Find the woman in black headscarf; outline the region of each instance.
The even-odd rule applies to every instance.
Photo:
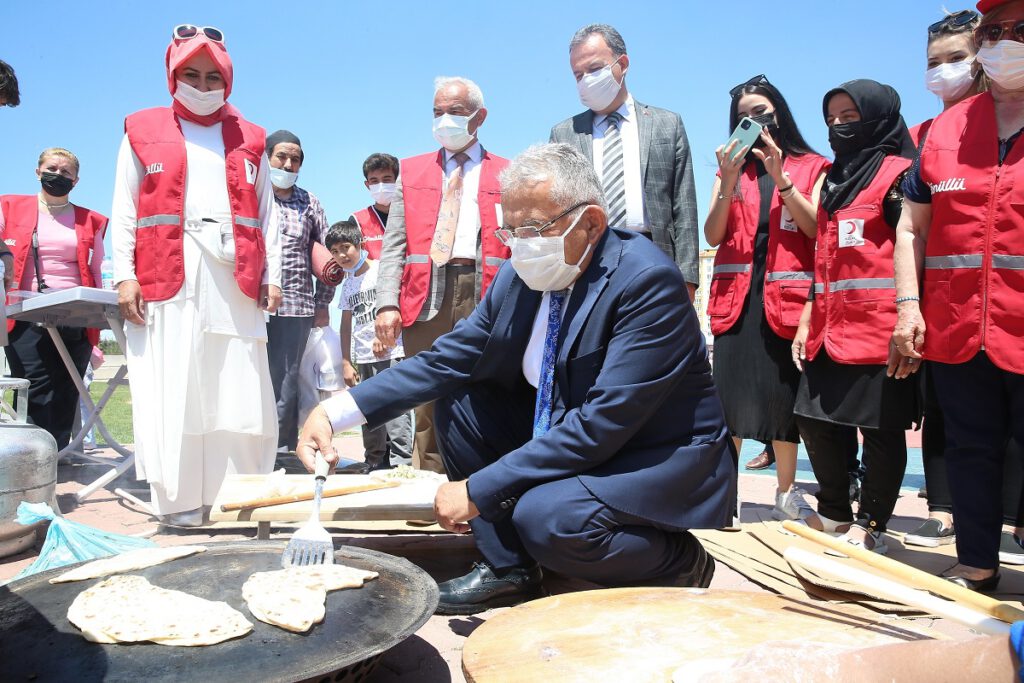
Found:
[[[819,485],[818,514],[805,520],[810,526],[832,532],[845,532],[844,541],[881,553],[887,552],[883,534],[894,507],[906,465],[905,431],[919,415],[915,380],[889,378],[885,374],[890,342],[884,332],[897,319],[893,259],[896,226],[902,206],[901,181],[910,166],[914,147],[900,113],[900,97],[891,87],[869,80],[854,80],[826,93],[823,108],[835,159],[821,192],[814,284],[792,347],[794,362],[802,373],[794,412]],[[854,519],[848,495],[847,454],[857,449],[857,428],[863,433],[865,474],[858,514]]]

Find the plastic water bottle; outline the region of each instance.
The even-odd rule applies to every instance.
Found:
[[[105,257],[101,264],[101,285],[102,289],[110,290],[114,290],[114,270],[112,260]]]

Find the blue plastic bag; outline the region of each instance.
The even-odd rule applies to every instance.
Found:
[[[158,547],[151,540],[100,531],[92,527],[60,517],[45,503],[20,502],[17,511],[17,522],[23,525],[31,525],[46,520],[51,520],[44,543],[37,560],[17,574],[12,580],[20,579],[39,572],[83,561],[101,558],[140,548]]]

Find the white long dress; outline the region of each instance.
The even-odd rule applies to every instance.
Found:
[[[263,311],[239,289],[233,275],[234,264],[223,250],[221,232],[231,233],[221,124],[204,127],[182,120],[187,158],[184,253],[185,282],[180,291],[165,302],[145,302],[145,325],[126,323],[127,359],[132,398],[137,478],[149,481],[154,511],[161,515],[192,510],[212,503],[227,473],[268,473],[273,469],[277,440],[277,417],[266,348],[266,325]],[[145,170],[124,136],[118,157],[111,223],[116,282],[135,278],[134,248],[139,186]],[[267,251],[267,264],[262,283],[280,285],[280,253],[267,160],[264,156],[255,182]]]

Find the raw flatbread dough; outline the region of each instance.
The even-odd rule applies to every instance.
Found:
[[[137,642],[147,641],[170,646],[193,646],[210,645],[241,636],[253,630],[253,624],[226,603],[207,600],[179,591],[165,589],[152,585],[144,577],[133,575],[119,575],[104,580],[80,593],[73,602],[68,611],[68,620],[80,629],[87,640],[100,643]]]
[[[84,564],[49,580],[51,584],[91,579],[145,568],[184,557],[207,550],[206,546],[185,545],[169,547],[147,548],[129,551],[123,553]]]
[[[331,565],[295,566],[280,570],[255,573],[248,578],[242,588],[242,594],[251,613],[259,620],[293,632],[305,632],[324,619],[326,595],[328,591],[346,588],[359,588],[368,580],[376,578],[378,573],[335,564]]]

